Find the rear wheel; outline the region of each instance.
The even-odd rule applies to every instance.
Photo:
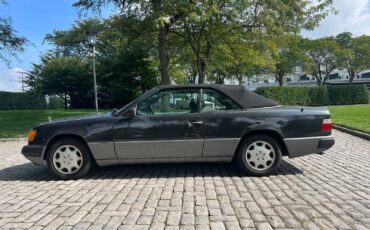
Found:
[[[47,163],[49,171],[55,176],[60,179],[77,179],[82,177],[86,175],[91,167],[92,163],[92,160],[89,149],[87,148],[85,144],[78,140],[73,138],[64,138],[59,140],[58,140],[51,145],[47,153]]]
[[[251,175],[258,176],[265,176],[270,174],[276,171],[280,164],[282,156],[280,147],[276,140],[269,136],[265,135],[255,135],[245,139],[238,151],[236,159],[239,166],[243,171]]]

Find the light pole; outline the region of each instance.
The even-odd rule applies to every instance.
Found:
[[[96,73],[95,62],[95,49],[97,33],[94,31],[90,31],[88,32],[87,33],[88,39],[88,43],[92,46],[93,50],[92,54],[93,62],[93,72],[94,88],[95,106],[96,110],[96,114],[98,114],[98,106],[97,89]]]

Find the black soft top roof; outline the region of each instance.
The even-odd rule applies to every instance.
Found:
[[[280,105],[274,101],[252,92],[248,90],[243,86],[235,85],[228,85],[206,84],[192,84],[190,85],[172,85],[158,86],[159,89],[165,89],[188,88],[210,88],[218,90],[230,97],[245,109],[250,108],[256,108],[274,106]]]

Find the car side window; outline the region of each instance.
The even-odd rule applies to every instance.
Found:
[[[215,90],[209,89],[203,89],[202,94],[202,99],[200,112],[218,111],[221,110],[233,110],[240,109],[240,106],[233,101],[232,99],[225,95]]]
[[[200,95],[198,89],[177,89],[173,90],[162,90],[156,93],[143,101],[137,105],[137,115],[154,115],[169,114],[173,114],[194,113],[199,111],[199,103]]]

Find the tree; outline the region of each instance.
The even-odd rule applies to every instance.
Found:
[[[190,47],[194,54],[196,62],[197,75],[199,76],[199,83],[203,83],[206,79],[207,69],[213,49],[220,42],[221,38],[236,33],[241,33],[245,35],[246,40],[250,34],[260,35],[259,37],[277,36],[286,33],[294,32],[298,33],[302,28],[307,29],[313,29],[318,23],[322,19],[330,12],[330,5],[333,0],[325,0],[319,1],[315,4],[308,0],[291,0],[285,1],[275,0],[271,1],[241,0],[189,1],[163,0],[140,1],[136,0],[79,0],[75,2],[74,6],[82,9],[99,10],[107,4],[112,3],[121,9],[121,15],[131,15],[144,21],[150,21],[153,23],[144,30],[142,34],[148,34],[154,31],[157,33],[158,52],[161,74],[161,82],[164,84],[170,84],[171,50],[178,50],[170,47],[171,39],[181,40],[179,44],[186,44]],[[178,36],[169,36],[174,33]],[[173,41],[174,46],[179,45]]]
[[[90,20],[77,21],[75,25],[71,29],[67,30],[55,30],[51,33],[46,34],[44,41],[56,47],[55,48],[55,53],[62,56],[67,57],[76,56],[83,57],[87,57],[91,51],[91,47],[89,46],[86,33],[90,30],[101,31],[104,29],[104,23],[99,20],[95,19],[88,19]],[[101,49],[102,44],[101,43],[101,38],[97,44],[97,50]]]
[[[369,53],[370,47],[370,36],[365,35],[354,38],[353,45],[353,55],[354,55],[352,67],[354,74],[350,76],[350,82],[352,82],[356,74],[366,69],[370,68],[370,51]]]
[[[244,76],[252,76],[258,73],[263,69],[269,69],[273,67],[273,62],[270,52],[271,48],[268,41],[257,41],[251,38],[245,40],[241,34],[234,34],[234,36],[228,36],[223,38],[220,44],[215,47],[211,57],[211,61],[209,67],[211,74],[215,74],[216,81],[221,83],[227,78],[237,78],[239,85],[244,85]]]
[[[283,86],[284,81],[287,74],[293,72],[295,68],[299,66],[302,60],[304,54],[303,50],[299,46],[299,41],[302,39],[298,36],[294,35],[287,35],[280,37],[277,41],[277,50],[274,52],[273,57],[275,64],[273,71],[275,77],[279,84],[279,86]]]
[[[305,51],[306,56],[303,65],[303,69],[307,71],[310,74],[315,77],[318,86],[322,86],[326,81],[332,71],[338,67],[339,63],[338,56],[339,58],[340,49],[334,39],[330,38],[320,38],[322,39],[311,40],[307,39],[303,41],[303,47]]]
[[[9,17],[4,16],[0,16],[0,59],[6,63],[7,64],[11,63],[10,62],[10,57],[12,56],[16,56],[19,52],[23,52],[25,46],[27,42],[26,38],[19,35],[12,25],[12,19]],[[4,0],[2,0],[1,2],[0,0],[0,5],[4,5],[8,3]]]
[[[182,10],[181,2],[166,0],[152,0],[148,1],[132,0],[128,1],[114,0],[78,0],[72,6],[88,10],[98,11],[107,4],[112,3],[117,6],[126,17],[131,16],[140,19],[144,22],[151,22],[151,24],[146,24],[147,26],[142,32],[143,35],[156,31],[157,33],[158,54],[160,66],[161,78],[161,84],[171,84],[170,69],[170,58],[168,42],[169,33],[173,24],[181,14],[181,8]]]
[[[358,73],[370,67],[370,36],[363,35],[359,37],[355,37],[349,32],[344,32],[339,34],[335,37],[336,43],[340,46],[341,50],[338,55],[339,61],[340,66],[346,69],[349,75],[349,82],[351,83],[355,77],[357,73]]]
[[[128,103],[154,86],[158,84],[157,79],[157,75],[155,70],[153,61],[149,58],[147,58],[146,50],[133,44],[126,49],[119,50],[119,52],[109,56],[104,56],[99,58],[98,72],[100,89],[100,100],[103,107],[110,108],[118,108]]]
[[[66,109],[69,103],[71,108],[88,108],[93,106],[93,86],[89,64],[87,61],[77,57],[59,57],[54,54],[48,54],[42,58],[40,64],[34,64],[33,69],[25,82],[31,87],[31,91],[35,92],[40,95],[56,95],[64,99],[64,105]]]
[[[77,22],[70,30],[62,31],[54,31],[46,36],[46,41],[53,45],[52,54],[44,56],[40,64],[34,65],[32,72],[34,75],[30,80],[31,89],[38,92],[43,95],[52,93],[57,94],[65,99],[66,104],[70,103],[74,107],[88,107],[93,106],[92,102],[89,98],[93,89],[92,84],[88,91],[84,88],[85,81],[77,76],[79,80],[74,87],[80,95],[86,95],[86,104],[76,103],[76,99],[70,96],[78,93],[74,92],[73,94],[61,87],[55,88],[54,83],[62,78],[53,76],[47,71],[56,68],[58,74],[62,75],[75,72],[75,67],[66,62],[62,72],[58,60],[79,60],[87,65],[87,70],[81,69],[81,73],[87,73],[87,77],[90,83],[92,79],[90,61],[91,49],[87,43],[86,31],[92,28],[98,29],[98,37],[96,57],[97,63],[97,75],[99,106],[104,108],[120,107],[127,103],[150,88],[157,84],[157,73],[155,67],[156,63],[150,55],[153,51],[153,38],[150,36],[142,36],[138,37],[142,23],[138,23],[137,19],[130,17],[125,18],[119,17],[113,17],[103,21],[92,19]],[[48,88],[50,85],[50,92]]]
[[[210,64],[212,54],[219,45],[228,37],[238,35],[244,38],[237,41],[243,44],[240,46],[245,48],[249,46],[247,53],[251,54],[252,50],[255,53],[265,52],[265,57],[269,57],[268,50],[264,47],[255,47],[256,44],[266,44],[267,39],[273,39],[284,34],[297,33],[303,28],[308,29],[313,29],[321,19],[325,17],[329,13],[328,7],[333,1],[321,1],[316,5],[309,1],[247,1],[243,0],[231,1],[218,0],[214,1],[189,1],[184,13],[185,17],[181,17],[175,23],[173,32],[177,35],[177,40],[182,39],[190,46],[195,55],[197,70],[199,77],[199,83],[203,83],[206,78],[207,73],[207,69]]]

